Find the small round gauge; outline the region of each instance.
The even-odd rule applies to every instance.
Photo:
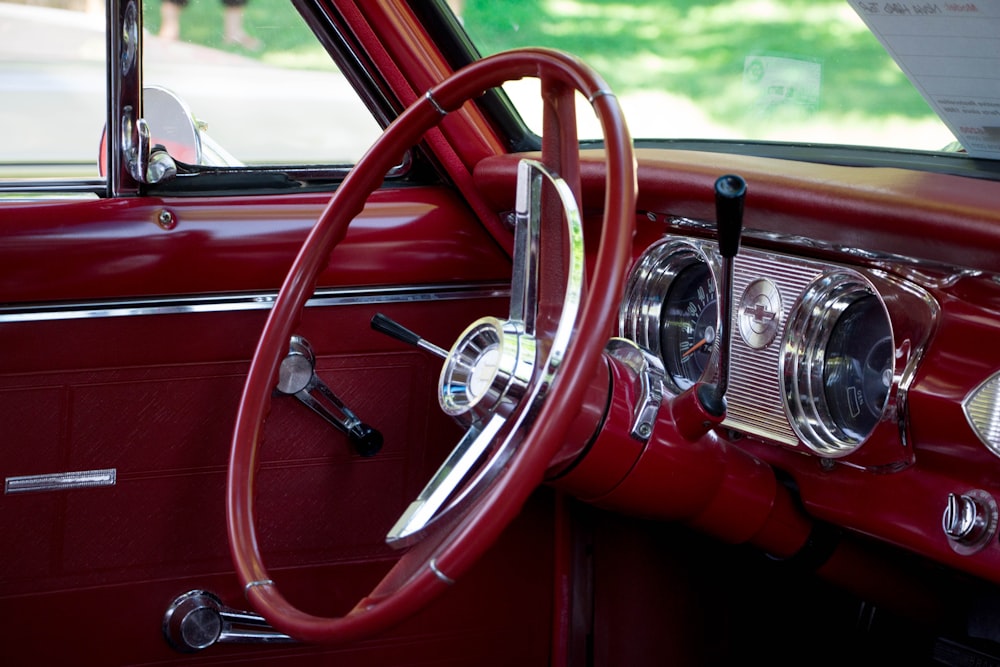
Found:
[[[893,364],[892,333],[881,304],[875,296],[869,295],[856,300],[847,307],[833,328],[826,349],[823,377],[826,398],[833,420],[850,438],[863,439],[871,432],[881,417],[892,384]]]
[[[661,314],[660,339],[660,351],[667,372],[679,389],[684,390],[696,383],[706,371],[711,360],[718,327],[718,306],[714,279],[707,263],[701,261],[690,263],[677,274],[666,293]]]

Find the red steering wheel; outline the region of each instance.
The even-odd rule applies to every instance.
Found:
[[[277,629],[303,641],[347,641],[375,634],[421,609],[473,564],[516,516],[563,443],[598,365],[617,312],[634,231],[636,186],[633,147],[616,98],[598,75],[573,56],[550,50],[523,49],[484,58],[451,75],[408,108],[385,131],[342,183],[305,241],[277,297],[252,361],[237,414],[227,477],[227,519],[230,547],[236,570],[252,606]],[[343,617],[317,617],[295,608],[282,596],[261,561],[255,530],[253,493],[262,425],[292,331],[332,250],[386,173],[446,114],[488,89],[523,77],[539,77],[547,102],[542,162],[523,160],[519,167],[511,310],[508,319],[484,318],[472,324],[452,347],[442,373],[439,399],[443,409],[468,425],[468,432],[433,479],[389,532],[388,542],[407,549],[375,589]],[[590,281],[584,279],[583,232],[573,190],[558,174],[579,175],[574,103],[575,90],[588,99],[602,126],[606,151],[606,184],[602,233]]]

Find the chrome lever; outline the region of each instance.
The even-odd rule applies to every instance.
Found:
[[[370,458],[382,448],[383,438],[381,433],[358,418],[315,373],[315,356],[311,347],[306,339],[300,336],[292,336],[289,345],[289,353],[281,362],[276,390],[280,394],[293,396],[339,430],[347,435],[359,455]]]
[[[381,313],[376,313],[372,318],[370,324],[373,329],[403,342],[420,348],[430,352],[443,359],[448,360],[449,352],[432,343]]]
[[[203,590],[192,590],[177,597],[169,606],[163,620],[162,629],[165,639],[176,650],[187,653],[203,650],[217,643],[287,643],[296,641],[289,636],[273,629],[261,615],[225,607],[218,596]]]
[[[660,359],[652,354],[643,350],[632,341],[622,338],[612,338],[605,348],[609,355],[626,365],[634,371],[639,384],[630,435],[641,442],[647,442],[652,434],[663,399],[663,384],[666,372]]]

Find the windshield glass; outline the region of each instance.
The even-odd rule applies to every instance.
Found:
[[[602,74],[622,102],[634,138],[757,140],[877,146],[937,151],[956,148],[954,136],[847,0],[628,0],[469,0],[452,4],[481,55],[522,46],[549,46],[576,54]],[[541,122],[537,84],[516,83],[506,90],[531,130],[538,132]],[[932,2],[860,3],[883,14],[896,8],[910,12],[937,5]],[[599,129],[589,121],[593,114],[580,113],[581,135],[596,139]]]

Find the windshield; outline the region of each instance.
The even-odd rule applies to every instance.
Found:
[[[938,151],[957,148],[956,138],[866,25],[856,7],[864,6],[884,16],[896,8],[917,17],[914,11],[939,6],[932,2],[849,2],[845,0],[674,0],[469,0],[451,3],[475,45],[483,55],[521,46],[548,46],[575,53],[601,73],[622,102],[634,138],[755,140],[872,146]],[[516,83],[506,91],[530,128],[537,133],[542,122],[537,84]],[[590,113],[580,113],[581,134],[589,139],[600,136]]]

